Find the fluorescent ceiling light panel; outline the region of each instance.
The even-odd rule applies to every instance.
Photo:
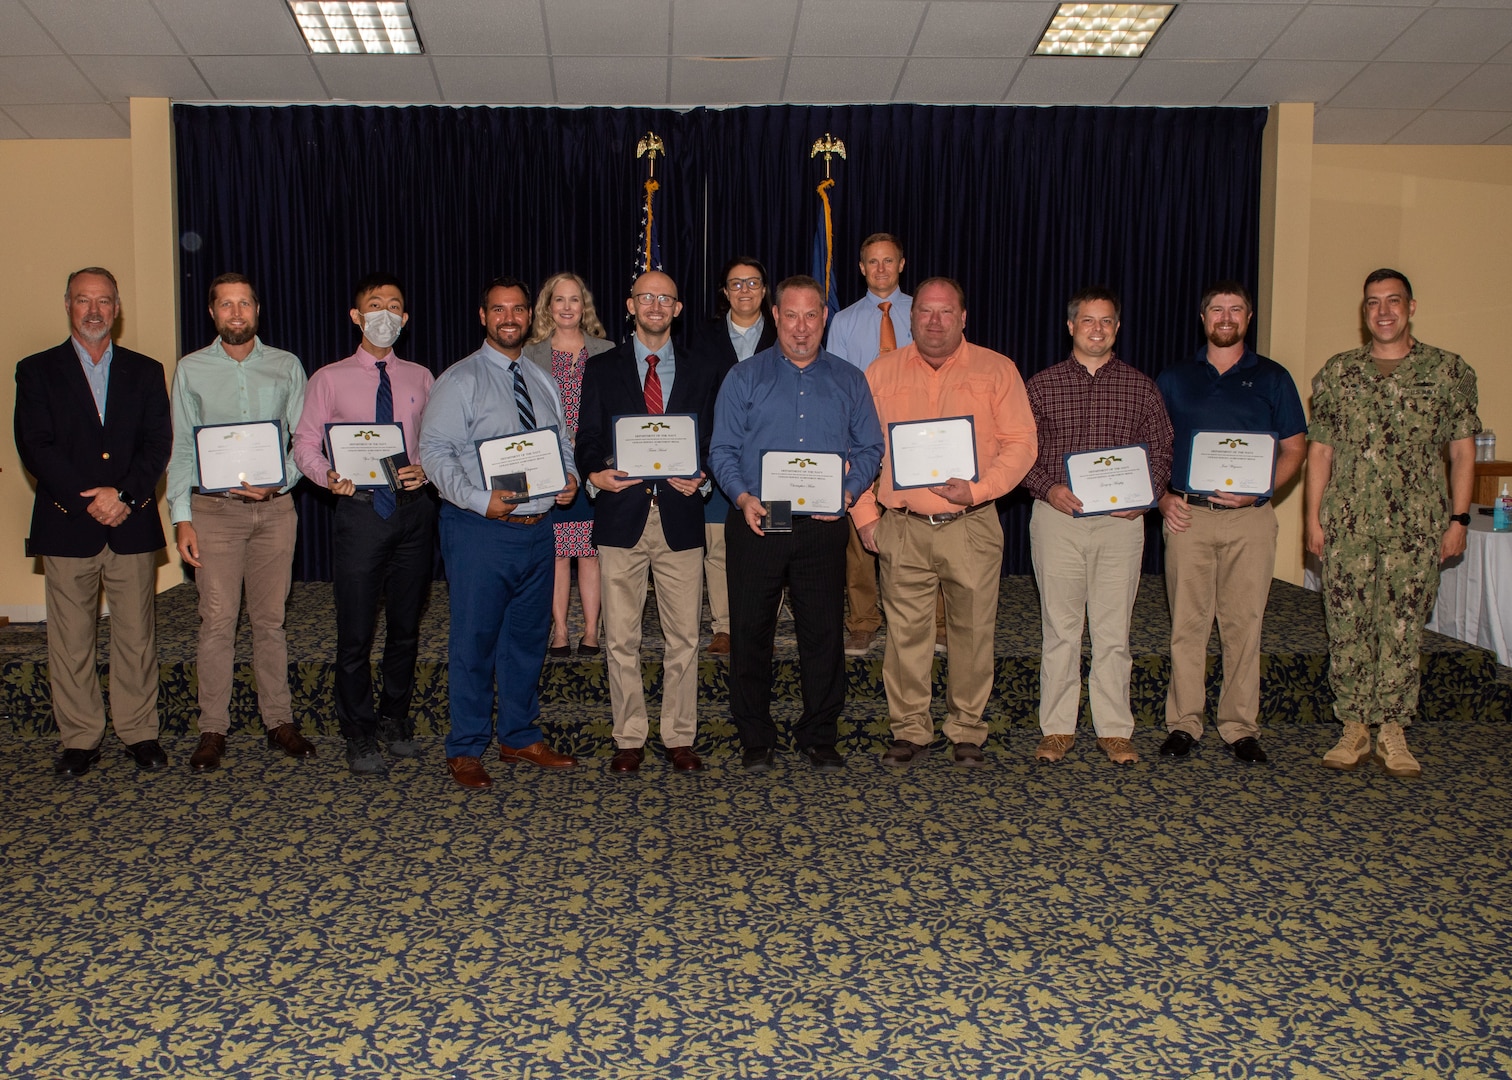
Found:
[[[1046,29],[1034,55],[1075,56],[1139,57],[1160,27],[1174,10],[1176,4],[1062,3]]]
[[[406,2],[350,0],[288,0],[289,6],[311,51],[318,54],[417,54],[423,51]]]

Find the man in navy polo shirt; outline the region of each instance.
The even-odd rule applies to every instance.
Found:
[[[1193,433],[1198,431],[1271,432],[1278,437],[1273,488],[1280,489],[1295,476],[1306,454],[1306,420],[1295,384],[1285,368],[1245,346],[1253,306],[1246,288],[1236,281],[1220,281],[1206,290],[1200,308],[1206,343],[1193,360],[1166,368],[1156,379],[1175,432],[1170,491],[1158,501],[1164,522],[1167,593],[1172,617],[1172,670],[1167,699],[1167,738],[1159,750],[1162,757],[1185,757],[1204,729],[1206,649],[1216,615],[1222,648],[1223,684],[1217,714],[1217,730],[1239,761],[1266,762],[1258,737],[1261,626],[1274,566],[1279,526],[1267,497],[1192,491],[1189,481]]]

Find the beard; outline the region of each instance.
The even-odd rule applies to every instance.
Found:
[[[238,346],[248,343],[254,339],[257,332],[256,323],[250,323],[239,331],[226,328],[220,330],[220,336],[224,344]]]
[[[1217,348],[1227,348],[1238,344],[1244,340],[1244,334],[1237,325],[1216,326],[1208,335],[1208,342]]]

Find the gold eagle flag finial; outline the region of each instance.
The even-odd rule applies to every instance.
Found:
[[[650,176],[654,178],[655,159],[658,154],[666,155],[665,146],[662,140],[653,132],[649,130],[638,142],[636,154],[637,158],[649,155]]]
[[[823,138],[815,141],[811,149],[811,159],[823,153],[826,171],[826,179],[830,178],[831,159],[837,154],[841,159],[846,159],[846,150],[843,141],[836,138],[830,133],[826,132]]]

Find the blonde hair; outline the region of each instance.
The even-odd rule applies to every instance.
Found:
[[[550,277],[543,284],[537,297],[529,343],[550,339],[556,328],[550,309],[555,287],[564,281],[572,281],[579,289],[584,304],[580,324],[585,335],[605,339],[607,334],[596,312],[592,295],[585,282],[573,272],[561,272]]]

